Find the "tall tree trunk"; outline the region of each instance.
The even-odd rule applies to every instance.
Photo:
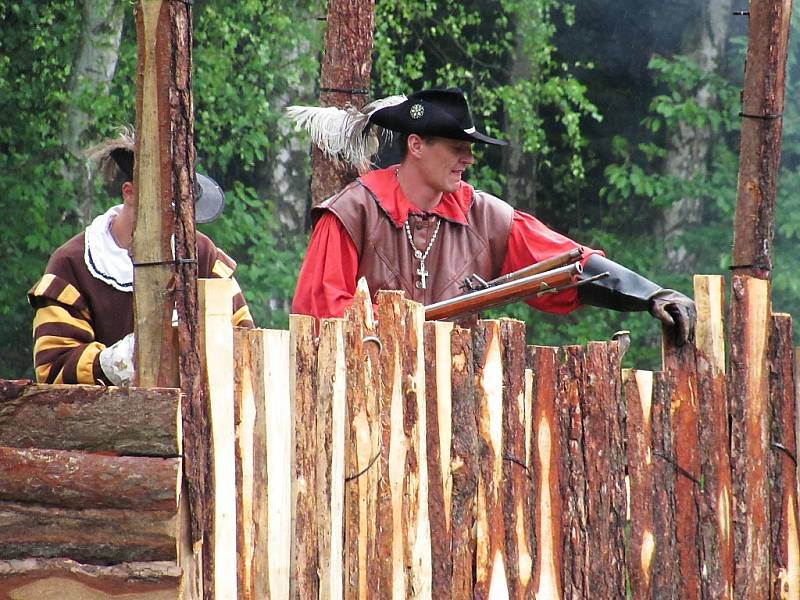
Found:
[[[107,94],[111,80],[116,68],[125,10],[130,3],[126,0],[84,0],[83,4],[80,46],[74,65],[68,93],[66,116],[61,136],[64,146],[75,159],[73,164],[66,167],[64,175],[67,179],[77,182],[79,195],[77,210],[80,221],[87,225],[92,216],[92,197],[89,185],[89,176],[82,150],[87,144],[86,134],[94,119],[90,111],[92,100]]]
[[[686,34],[682,53],[688,56],[705,71],[713,72],[717,70],[724,55],[732,8],[731,0],[720,0],[719,2],[699,3],[700,17],[696,22],[696,27]],[[698,258],[689,251],[681,241],[681,236],[702,222],[702,204],[700,198],[686,197],[680,199],[665,209],[658,231],[666,246],[666,268],[675,272],[693,272]],[[701,129],[682,122],[676,131],[672,133],[668,141],[668,155],[665,162],[665,174],[686,179],[705,172],[712,143],[712,132],[708,129]],[[711,108],[717,100],[708,86],[704,86],[696,92],[694,99],[701,108]]]

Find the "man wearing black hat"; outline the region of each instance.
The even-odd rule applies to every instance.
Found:
[[[87,155],[98,163],[103,176],[106,190],[113,197],[121,197],[123,201],[95,219],[87,228],[57,249],[50,258],[44,276],[28,291],[28,299],[35,312],[33,324],[35,374],[38,382],[128,385],[133,377],[133,264],[128,253],[133,233],[135,194],[133,184],[134,140],[131,130],[123,130],[118,137],[106,141],[88,150]],[[232,278],[236,263],[217,248],[209,238],[197,232],[198,276],[204,278]],[[196,221],[209,222],[221,212],[224,197],[221,190],[211,179],[198,174],[201,196],[196,205]],[[253,328],[252,318],[240,289],[234,279],[233,325]]]
[[[472,143],[504,145],[503,141],[485,135],[475,130],[465,97],[459,89],[419,91],[407,97],[397,96],[373,102],[360,111],[353,109],[290,107],[288,114],[311,132],[312,140],[330,156],[356,166],[364,175],[312,211],[313,231],[299,276],[292,311],[321,318],[340,315],[353,298],[358,278],[365,277],[372,293],[382,289],[403,290],[409,298],[427,305],[460,295],[459,283],[474,272],[487,281],[580,246],[548,228],[537,219],[462,181],[464,172],[473,162]],[[605,277],[559,293],[542,295],[528,302],[531,306],[551,313],[567,313],[584,304],[626,311],[646,310],[672,328],[679,344],[693,338],[695,304],[681,293],[664,288],[605,258],[600,252],[585,247],[582,262],[584,278],[607,273]],[[376,127],[401,134],[402,163],[388,168],[365,172],[377,147]]]

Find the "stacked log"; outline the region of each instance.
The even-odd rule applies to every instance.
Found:
[[[183,579],[177,565],[181,518],[180,392],[174,389],[127,389],[86,386],[49,386],[33,384],[0,392],[0,597],[41,598],[53,594],[68,600],[88,597],[107,598],[124,593],[136,597],[176,598]]]

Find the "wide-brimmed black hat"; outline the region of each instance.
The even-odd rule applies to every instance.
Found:
[[[384,107],[374,111],[369,115],[369,123],[400,133],[434,136],[502,146],[508,144],[505,141],[490,137],[476,130],[464,93],[458,87],[448,89],[432,89],[419,91],[412,94],[399,104]]]

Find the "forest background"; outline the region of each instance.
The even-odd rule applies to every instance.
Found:
[[[692,273],[729,274],[737,180],[740,100],[748,18],[732,14],[749,8],[745,0],[676,1],[666,5],[660,0],[376,0],[371,99],[431,86],[459,86],[466,91],[478,126],[511,142],[507,149],[478,148],[478,162],[467,175],[468,181],[535,215],[554,228],[662,284],[690,294]],[[25,292],[40,278],[50,253],[116,200],[103,195],[80,151],[134,119],[136,44],[132,0],[0,0],[0,377],[31,377],[31,318]],[[289,307],[308,234],[310,164],[307,139],[291,127],[282,113],[288,104],[316,104],[326,5],[319,1],[194,0],[193,83],[198,170],[215,178],[227,192],[224,217],[200,228],[238,262],[237,276],[259,327],[287,328]],[[773,292],[774,310],[800,315],[800,281],[798,265],[800,157],[800,70],[795,16],[789,54],[781,172],[778,184]],[[547,316],[516,304],[497,312],[526,320],[532,344],[562,344],[609,338],[616,330],[631,329],[633,342],[625,361],[643,369],[658,367],[660,326],[648,316],[584,308],[566,316]]]

